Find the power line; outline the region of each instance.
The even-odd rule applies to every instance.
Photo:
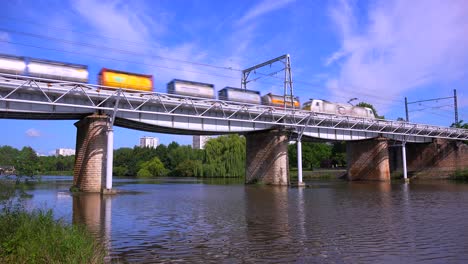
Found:
[[[127,42],[127,43],[139,46],[143,46],[147,47],[149,43],[140,42],[121,38],[102,35],[87,32],[70,28],[53,26],[48,24],[42,23],[37,23],[37,21],[24,20],[23,18],[16,18],[9,16],[0,16],[0,19],[7,20],[12,20],[17,22],[30,24],[32,25],[41,26],[41,29],[45,28],[43,27],[48,27],[48,29],[53,29],[61,31],[72,32],[93,37],[106,39],[113,40],[121,42]],[[225,59],[225,57],[216,57],[219,58]],[[212,57],[214,56],[209,55]]]
[[[222,77],[234,79],[238,79],[238,77],[229,76],[210,73],[204,72],[192,71],[183,69],[175,68],[161,65],[132,61],[126,60],[107,57],[95,55],[93,54],[88,54],[80,52],[70,51],[57,49],[38,46],[29,44],[21,43],[14,42],[0,39],[0,43],[1,42],[17,45],[25,46],[35,48],[48,50],[74,54],[81,55],[89,56],[94,58],[98,58],[108,60],[118,61],[128,63],[138,64],[143,65],[166,69],[173,70],[188,72],[192,73],[210,75],[218,77]]]
[[[121,53],[138,56],[158,58],[166,60],[189,64],[200,66],[209,67],[217,69],[237,71],[242,71],[239,69],[235,69],[231,67],[219,66],[210,64],[170,58],[158,55],[152,55],[121,49],[102,46],[81,42],[72,41],[64,39],[53,37],[37,34],[17,31],[3,28],[0,28],[0,30],[11,33],[23,35],[38,38],[51,40],[69,44],[82,46],[102,50],[102,49],[114,51]],[[352,89],[353,96],[358,95],[374,98],[378,100],[387,102],[389,99],[370,94],[356,91],[358,89]],[[271,74],[256,73],[265,77],[275,78],[283,80],[279,77],[278,77]],[[299,80],[295,80],[294,83],[300,83],[312,86],[316,86],[312,83],[308,82]],[[341,97],[347,99],[347,96],[340,96],[334,95],[337,97]],[[401,103],[401,101],[391,100],[396,103]],[[350,90],[342,88],[343,91],[350,91]],[[297,90],[304,90],[302,89],[296,89]],[[24,43],[19,45],[25,45]],[[159,66],[153,65],[157,67]]]
[[[235,69],[231,67],[220,66],[204,63],[190,61],[172,58],[156,55],[140,53],[127,50],[109,47],[105,46],[101,46],[87,43],[81,42],[72,41],[64,39],[53,37],[37,34],[12,30],[3,28],[0,28],[0,31],[32,37],[37,38],[51,40],[69,44],[81,46],[103,50],[108,50],[115,51],[121,53],[132,55],[147,57],[160,58],[160,59],[195,65],[198,66],[210,67],[213,68],[226,70],[241,71],[240,69]]]

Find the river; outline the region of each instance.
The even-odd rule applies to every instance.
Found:
[[[33,195],[26,203],[28,208],[51,208],[57,217],[68,223],[83,223],[105,245],[109,253],[107,260],[121,263],[136,262],[143,263],[168,262],[259,263],[264,262],[289,263],[466,263],[468,259],[468,185],[444,181],[401,183],[377,183],[330,181],[309,181],[310,188],[286,188],[266,186],[246,186],[241,183],[210,181],[206,182],[194,179],[169,179],[153,180],[115,179],[114,186],[123,193],[103,198],[99,195],[91,194],[73,196],[67,191],[73,181],[71,177],[44,176],[42,181],[27,192]]]

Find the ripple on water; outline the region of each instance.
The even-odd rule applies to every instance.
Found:
[[[315,182],[314,188],[296,189],[255,186],[202,184],[198,181],[163,181],[141,182],[135,179],[118,181],[119,189],[138,193],[117,195],[104,199],[93,197],[76,198],[64,195],[64,178],[54,179],[48,176],[46,185],[31,191],[34,196],[28,203],[38,206],[45,203],[55,211],[62,214],[73,209],[73,221],[84,222],[103,241],[109,241],[110,258],[117,262],[141,263],[174,262],[242,263],[246,262],[353,263],[445,263],[449,262],[462,263],[468,261],[468,208],[465,204],[468,199],[468,185],[453,184],[448,182],[396,184],[326,182]]]

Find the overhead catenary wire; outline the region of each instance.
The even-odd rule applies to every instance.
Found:
[[[73,45],[79,45],[94,49],[110,49],[116,52],[139,56],[160,58],[160,59],[195,65],[208,67],[220,70],[239,71],[239,69],[235,69],[231,67],[220,66],[211,64],[195,62],[177,59],[156,55],[150,55],[121,49],[105,47],[88,43],[78,42],[47,36],[32,33],[22,32],[1,28],[0,29],[1,30],[16,34],[21,34],[32,37],[43,38]],[[223,78],[238,79],[239,77],[210,73],[198,71],[194,71],[172,67],[162,65],[133,61],[131,61],[87,54],[80,52],[54,49],[52,48],[42,47],[29,44],[11,42],[13,41],[0,40],[0,41],[16,45],[20,45],[43,49],[89,56],[96,57],[102,59],[117,61],[135,64],[138,64],[172,70],[183,71],[198,74],[209,75]],[[370,98],[374,98],[375,101],[379,101],[381,105],[393,105],[396,103],[403,103],[403,101],[390,99],[387,97],[383,97],[361,92],[356,89],[352,89],[352,96],[361,95]],[[313,87],[317,84],[301,80],[295,79],[294,83],[304,84]],[[303,87],[305,86],[296,86],[295,90],[311,92],[311,90]],[[267,74],[259,73],[261,75],[272,78],[283,79],[272,74]],[[347,100],[349,96],[343,96],[335,94],[333,96]],[[340,88],[341,91],[351,91],[348,89]],[[312,91],[316,93],[320,93],[320,91],[314,90]],[[267,83],[263,81],[259,81],[262,83]]]
[[[123,49],[109,47],[107,46],[101,46],[82,42],[72,41],[60,38],[48,36],[43,35],[39,34],[24,32],[2,28],[0,28],[0,31],[16,34],[37,38],[57,41],[60,42],[75,45],[92,48],[103,50],[108,50],[126,54],[147,57],[160,58],[160,59],[189,64],[199,66],[209,67],[219,69],[236,71],[240,72],[242,70],[231,68],[233,67],[220,66],[204,63],[190,61],[166,57],[158,55],[140,53]]]
[[[160,59],[195,65],[200,66],[209,67],[217,69],[236,71],[241,72],[242,70],[229,67],[197,62],[166,57],[158,55],[141,53],[136,52],[123,49],[109,47],[92,44],[81,42],[72,41],[64,39],[48,36],[32,33],[24,32],[2,28],[0,30],[11,33],[23,35],[38,38],[47,39],[69,44],[82,46],[90,48],[100,49],[100,50],[104,49],[126,54],[147,57],[160,58]],[[376,99],[381,100],[381,102],[388,102],[389,98],[388,97],[384,98],[372,94],[360,92],[355,89],[352,89],[353,95],[360,95]],[[275,76],[271,73],[267,74],[260,73],[256,74],[262,75],[266,77],[274,78],[282,80],[282,78]],[[316,86],[312,83],[296,79],[293,83],[300,83],[312,86]],[[398,103],[403,103],[399,100],[389,100]],[[348,99],[346,96],[334,96]],[[349,89],[341,88],[341,90],[345,90],[350,91]],[[297,88],[294,89],[298,90]]]
[[[240,78],[238,77],[223,75],[216,74],[204,72],[194,71],[166,66],[160,65],[141,62],[132,61],[114,58],[101,56],[93,54],[88,54],[80,52],[73,51],[63,50],[52,48],[43,47],[29,44],[21,43],[14,42],[0,39],[0,42],[9,43],[9,44],[25,46],[35,48],[48,50],[61,52],[88,56],[95,58],[123,62],[137,64],[167,69],[171,70],[175,70],[193,73],[210,75],[214,76],[228,78],[236,79]]]

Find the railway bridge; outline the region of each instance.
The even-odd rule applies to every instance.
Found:
[[[287,146],[290,140],[297,141],[298,159],[298,184],[302,185],[302,161],[301,141],[311,139],[334,141],[347,141],[348,167],[348,180],[390,180],[390,156],[396,156],[398,161],[393,163],[402,168],[403,174],[407,179],[407,167],[422,173],[435,173],[450,174],[457,170],[468,168],[468,147],[460,142],[468,140],[468,130],[405,122],[317,113],[303,110],[287,109],[202,98],[181,96],[156,92],[134,92],[86,83],[70,82],[0,73],[0,118],[51,120],[77,120],[76,159],[74,173],[74,184],[84,192],[112,191],[113,125],[122,127],[154,132],[193,135],[216,135],[233,133],[244,134],[247,140],[246,183],[259,182],[276,185],[289,185]],[[399,151],[389,151],[389,146],[399,145]]]

